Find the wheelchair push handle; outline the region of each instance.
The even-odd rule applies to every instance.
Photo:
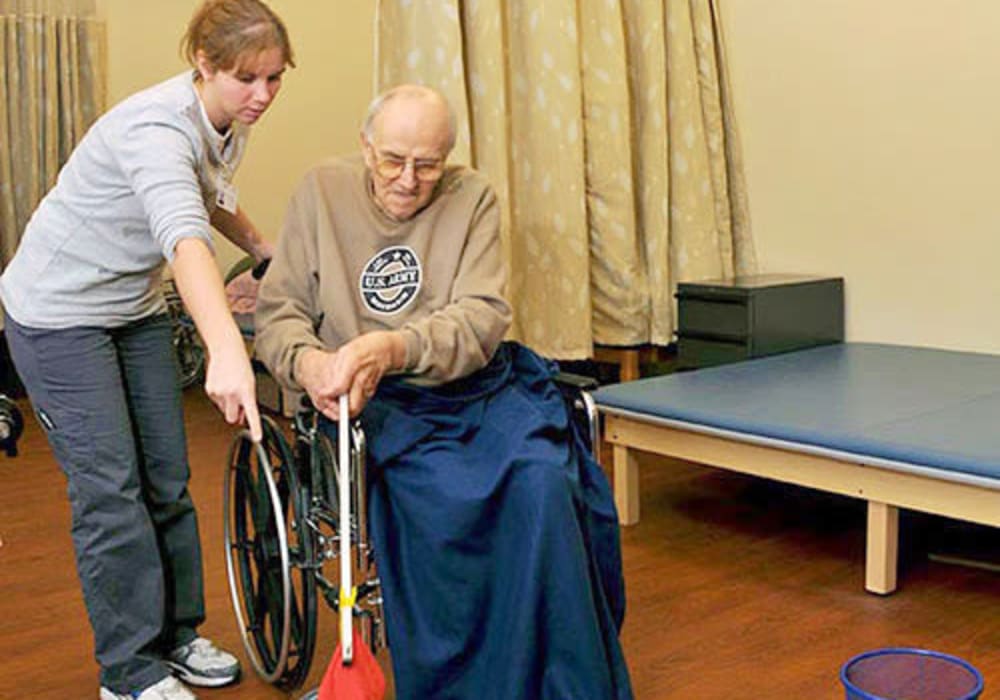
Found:
[[[258,281],[262,279],[268,268],[271,262],[271,258],[265,258],[251,268],[251,274],[252,278]]]

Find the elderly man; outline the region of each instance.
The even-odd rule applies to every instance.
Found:
[[[454,117],[442,95],[428,88],[409,85],[393,89],[373,101],[363,125],[361,156],[331,160],[308,173],[292,199],[278,247],[258,297],[256,352],[283,384],[306,391],[319,411],[335,420],[337,397],[347,392],[353,416],[360,414],[369,442],[369,518],[383,590],[397,698],[428,698],[632,698],[630,682],[617,635],[625,609],[616,515],[606,480],[575,433],[552,377],[553,367],[524,347],[501,341],[510,323],[499,237],[499,214],[495,195],[484,177],[465,167],[445,165],[455,139]]]

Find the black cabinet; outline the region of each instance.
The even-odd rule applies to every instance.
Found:
[[[678,302],[678,366],[687,369],[703,367],[843,341],[844,334],[843,279],[794,275],[766,274],[696,282],[680,283],[676,295]]]

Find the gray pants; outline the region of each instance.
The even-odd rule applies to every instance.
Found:
[[[194,628],[204,620],[201,554],[196,515],[187,487],[189,476],[181,400],[169,320],[163,315],[111,329],[84,327],[51,330],[21,327],[7,315],[4,326],[12,357],[58,462],[67,477],[77,569],[95,641],[102,685],[120,693],[141,689],[169,675],[161,659],[163,651],[194,638]]]

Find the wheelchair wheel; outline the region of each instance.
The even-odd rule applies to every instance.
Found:
[[[335,445],[326,434],[319,432],[313,437],[314,442],[310,451],[311,463],[311,471],[314,481],[312,485],[314,494],[321,494],[330,518],[335,520],[339,515],[339,495],[338,470]]]
[[[205,352],[194,326],[172,281],[164,281],[163,292],[173,329],[172,340],[179,367],[179,381],[182,388],[186,388],[200,382],[204,376],[205,366]]]
[[[300,463],[306,471],[301,478],[309,480],[309,487],[312,498],[312,511],[314,526],[324,526],[323,538],[328,542],[338,538],[337,528],[339,511],[338,488],[338,473],[335,441],[320,429],[316,422],[316,413],[310,409],[296,413],[294,420],[294,431],[296,435],[296,454]]]
[[[0,449],[6,452],[7,456],[12,457],[17,456],[17,442],[23,431],[24,425],[23,414],[15,403],[4,394],[0,394]]]
[[[264,438],[260,445],[254,445],[246,431],[239,435],[232,448],[226,474],[224,495],[226,562],[232,603],[246,651],[257,673],[267,682],[286,688],[297,688],[306,678],[315,648],[317,597],[315,574],[317,549],[314,530],[308,518],[311,499],[309,485],[299,478],[298,467],[288,443],[272,420],[262,415]]]
[[[173,333],[173,342],[180,370],[179,379],[182,389],[199,383],[204,376],[205,366],[205,352],[198,340],[195,329],[180,325],[175,325]]]

